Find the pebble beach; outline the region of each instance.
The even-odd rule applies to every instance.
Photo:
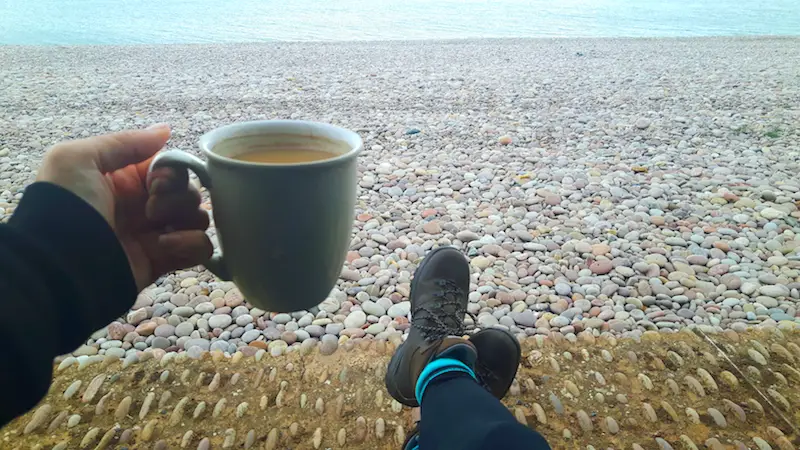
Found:
[[[472,273],[467,328],[504,327],[520,337],[557,333],[573,341],[589,335],[639,338],[646,330],[668,333],[695,326],[709,332],[754,327],[787,330],[800,327],[800,109],[800,38],[754,38],[497,40],[431,42],[43,47],[0,46],[0,215],[7,221],[48,147],[59,141],[167,121],[174,128],[169,147],[195,151],[201,133],[234,121],[285,118],[326,121],[358,131],[366,143],[359,164],[359,187],[351,244],[338,284],[323,303],[309,311],[275,313],[251,307],[235,286],[198,267],[165,276],[141,293],[129,313],[93,335],[74,355],[109,355],[135,359],[143,352],[187,352],[191,358],[210,350],[253,355],[262,350],[277,355],[315,346],[325,356],[352,338],[400,342],[409,327],[411,273],[428,250],[441,245],[455,245],[469,257]]]

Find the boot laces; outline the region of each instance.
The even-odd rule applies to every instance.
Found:
[[[426,340],[431,341],[441,340],[448,336],[461,336],[466,332],[463,319],[466,311],[462,304],[461,300],[465,294],[452,280],[439,279],[434,282],[440,289],[431,294],[437,301],[419,307],[415,310],[412,325],[419,329]]]

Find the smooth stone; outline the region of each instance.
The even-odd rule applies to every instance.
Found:
[[[152,348],[160,349],[164,349],[168,348],[171,344],[171,343],[167,338],[159,336],[156,336],[151,342],[151,344],[150,344]]]
[[[79,348],[71,353],[75,356],[87,356],[96,355],[98,352],[98,348],[92,346],[86,345],[81,345]]]
[[[469,242],[477,240],[480,238],[475,232],[468,230],[463,230],[456,233],[456,238],[461,241],[467,243],[465,242]]]
[[[410,301],[403,301],[393,305],[388,309],[387,313],[390,317],[395,319],[401,317],[406,317],[410,313],[411,305]]]
[[[361,328],[365,324],[367,319],[366,314],[362,311],[352,311],[345,319],[343,323],[346,328]]]
[[[222,315],[214,315],[208,319],[208,323],[211,328],[221,328],[223,329],[229,326],[234,320],[228,315],[224,314]]]
[[[194,307],[194,311],[200,314],[204,314],[213,312],[216,308],[214,304],[210,302],[204,302],[199,304]]]
[[[261,330],[260,330],[255,329],[244,332],[241,337],[241,340],[246,343],[249,343],[259,338],[262,334]]]
[[[127,351],[122,348],[111,348],[106,350],[105,355],[108,357],[123,358],[126,356],[126,352]]]
[[[169,324],[162,324],[157,327],[154,332],[154,335],[158,337],[167,338],[174,335],[175,331],[175,327]]]
[[[325,326],[325,334],[339,335],[344,328],[344,324],[342,323],[332,323]]]
[[[384,331],[386,327],[384,324],[380,323],[376,323],[369,326],[365,329],[366,334],[376,335]]]
[[[563,296],[567,296],[571,294],[572,290],[570,286],[568,284],[564,283],[556,283],[556,284],[554,288],[557,294]]]
[[[291,321],[292,319],[290,315],[285,313],[281,313],[276,315],[275,316],[272,320],[276,323],[279,324],[285,324]]]
[[[177,325],[174,330],[175,336],[182,337],[191,335],[194,330],[194,326],[191,322],[183,322]]]
[[[326,356],[332,354],[336,351],[338,347],[339,341],[337,337],[332,335],[327,334],[321,337],[319,346],[319,350],[321,354]]]
[[[759,289],[759,293],[764,296],[775,298],[790,296],[790,292],[789,288],[783,285],[775,285],[771,285],[761,286]]]
[[[522,312],[513,316],[513,320],[519,325],[530,327],[534,327],[536,320],[536,318],[533,312],[529,310],[526,310]]]
[[[759,296],[755,298],[756,302],[761,304],[762,305],[766,308],[774,308],[778,306],[779,304],[778,300],[771,297]],[[756,313],[761,313],[758,311],[756,311]]]
[[[340,301],[336,298],[332,297],[329,297],[319,304],[319,309],[329,313],[334,314],[339,311],[341,305]],[[355,274],[355,282],[359,279],[357,271]]]
[[[593,274],[602,275],[608,274],[613,268],[613,263],[609,260],[599,260],[592,263],[589,268]]]
[[[381,306],[376,303],[371,301],[368,301],[361,304],[362,309],[365,313],[379,317],[380,317],[386,314],[386,310]]]
[[[490,314],[483,314],[478,317],[478,325],[483,328],[490,328],[499,323],[498,319]]]
[[[325,334],[325,331],[323,327],[319,325],[313,325],[313,324],[304,328],[305,332],[307,332],[309,336],[314,337],[320,337]]]
[[[253,322],[253,318],[251,315],[247,314],[241,314],[236,317],[234,321],[235,321],[236,325],[239,326],[244,327]]]
[[[198,347],[205,351],[207,351],[210,349],[211,343],[208,339],[190,339],[184,343],[184,348],[187,350],[193,347]]]

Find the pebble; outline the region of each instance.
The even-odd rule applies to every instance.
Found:
[[[558,283],[554,286],[555,290],[558,295],[567,296],[571,294],[572,290],[570,286],[568,284],[564,283]]]
[[[260,330],[250,330],[245,332],[244,332],[241,337],[240,337],[243,342],[248,343],[255,341],[255,340],[263,334]]]
[[[196,312],[199,314],[205,314],[213,312],[216,308],[216,307],[213,303],[209,302],[204,302],[200,303],[194,307],[194,312]]]
[[[469,230],[463,230],[456,233],[456,238],[461,241],[467,243],[465,242],[469,242],[477,240],[480,238],[477,233],[474,232]]]
[[[167,338],[175,334],[175,326],[168,324],[163,324],[156,327],[153,334],[158,337]]]
[[[533,312],[529,310],[526,310],[514,316],[513,319],[516,324],[527,327],[533,327],[535,324],[536,318]]]
[[[371,315],[379,317],[383,316],[387,312],[384,308],[376,303],[371,301],[363,302],[361,306],[365,313]]]
[[[179,337],[190,336],[194,329],[194,324],[188,321],[181,323],[175,327],[174,332],[175,336]]]
[[[366,314],[362,311],[354,311],[348,315],[345,319],[343,323],[344,323],[345,328],[359,328],[363,326],[366,322],[367,318]]]
[[[608,260],[599,260],[592,263],[589,268],[593,274],[600,275],[604,275],[609,273],[613,268],[613,263]]]
[[[593,425],[591,420],[587,413],[583,410],[579,410],[576,414],[577,419],[581,428],[585,433],[590,433],[593,429]]]
[[[71,399],[77,392],[80,388],[82,381],[80,380],[76,380],[67,387],[63,394],[63,399],[67,400]]]
[[[466,43],[430,45],[430,58],[416,59],[411,51],[395,52],[408,74],[387,88],[385,80],[392,70],[377,50],[365,49],[365,61],[376,62],[374,78],[347,72],[348,46],[332,47],[323,67],[347,88],[337,97],[344,127],[368,127],[359,167],[358,208],[340,278],[321,304],[304,312],[275,314],[253,308],[233,283],[221,282],[205,270],[186,270],[161,277],[138,296],[132,309],[74,352],[74,356],[110,355],[152,348],[185,352],[194,359],[212,347],[232,355],[242,343],[283,355],[309,340],[316,346],[326,335],[355,338],[409,333],[410,287],[415,267],[437,246],[454,245],[467,255],[472,273],[469,311],[481,327],[504,326],[514,333],[576,335],[584,329],[617,336],[637,336],[649,329],[672,332],[688,325],[727,329],[763,325],[786,328],[797,322],[798,252],[800,241],[796,155],[789,135],[770,139],[760,130],[741,131],[757,116],[731,113],[727,105],[738,104],[741,111],[770,111],[770,127],[791,131],[796,123],[773,86],[793,85],[792,71],[781,68],[763,72],[763,67],[784,63],[789,42],[774,40],[755,43],[734,39],[718,51],[736,59],[739,85],[708,69],[706,43],[686,41],[679,52],[662,51],[663,42],[635,42],[611,46],[582,40],[583,52],[602,54],[596,71],[583,70],[581,57],[564,60],[568,83],[545,83],[536,100],[560,106],[544,114],[499,73],[531,73],[534,57],[563,58],[560,46],[519,43],[522,57],[502,61],[503,71],[486,71],[487,91],[463,74],[462,66],[436,63],[457,54],[470,66],[494,68],[498,60],[479,45]],[[92,49],[110,67],[92,75],[98,85],[107,85],[107,73],[121,74],[112,83],[119,102],[109,107],[93,97],[57,103],[34,97],[24,124],[5,133],[5,148],[26,148],[52,141],[54,129],[68,128],[72,136],[97,134],[91,125],[119,116],[112,129],[140,127],[141,118],[131,115],[142,86],[125,66],[131,58],[103,58],[110,50]],[[246,101],[242,112],[222,107],[209,114],[197,98],[229,98],[214,90],[247,86],[258,92],[275,87],[242,68],[252,55],[271,54],[278,50],[245,48],[213,60],[211,66],[233,73],[230,85],[208,83],[182,60],[173,70],[189,76],[157,85],[157,94],[167,99],[179,92],[195,92],[186,108],[198,112],[186,127],[199,131],[255,113]],[[13,208],[18,193],[33,180],[43,148],[10,153],[5,157],[3,213]],[[641,61],[658,53],[675,76],[671,81],[693,91],[653,106],[663,94],[658,77],[641,69]],[[577,108],[572,101],[587,92],[606,92],[607,73],[634,73],[627,85],[625,108],[618,98]],[[59,84],[58,58],[42,58],[42,68],[24,60],[19,72],[32,74],[30,84]],[[297,81],[275,91],[277,98],[315,87],[298,85],[320,70],[305,60],[295,68]],[[431,104],[450,104],[453,89],[463,94],[446,117],[429,114],[410,124],[405,120]],[[82,122],[66,125],[62,104],[81,105]],[[356,105],[365,97],[390,113],[376,119]],[[174,123],[184,120],[179,110],[163,109],[152,113]],[[324,101],[311,99],[309,112],[317,111]],[[493,102],[488,93],[515,101]],[[73,370],[77,360],[57,370]],[[138,49],[134,52],[145,56],[154,50]]]
[[[233,320],[229,315],[219,314],[221,315],[214,315],[208,319],[208,325],[212,328],[225,328],[231,324]]]
[[[49,418],[52,411],[52,406],[46,403],[37,408],[30,420],[24,429],[22,434],[29,434],[39,429],[46,423]]]
[[[321,354],[327,356],[333,354],[337,349],[339,344],[339,340],[333,335],[327,334],[322,337],[320,344],[319,350]]]
[[[209,351],[211,343],[206,339],[201,339],[191,339],[187,340],[184,344],[184,348],[188,350],[193,347],[197,347],[204,351]]]
[[[727,421],[723,415],[717,409],[713,408],[708,408],[707,412],[714,422],[718,427],[723,428],[727,427]]]
[[[767,285],[765,286],[761,286],[759,289],[760,294],[763,296],[775,298],[785,297],[789,296],[790,292],[789,288],[783,285]]]
[[[387,313],[391,318],[395,319],[408,316],[410,312],[411,307],[411,303],[408,301],[403,301],[393,305],[388,309]]]

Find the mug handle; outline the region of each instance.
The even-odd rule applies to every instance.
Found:
[[[175,170],[179,177],[184,177],[188,184],[188,169],[197,175],[202,185],[208,189],[212,188],[212,181],[208,172],[206,163],[195,156],[183,151],[177,150],[167,150],[157,154],[153,160],[148,170],[148,177],[154,171],[160,168],[165,167],[171,168]],[[219,278],[223,280],[231,280],[231,276],[227,268],[220,250],[215,250],[212,256],[204,265]]]

